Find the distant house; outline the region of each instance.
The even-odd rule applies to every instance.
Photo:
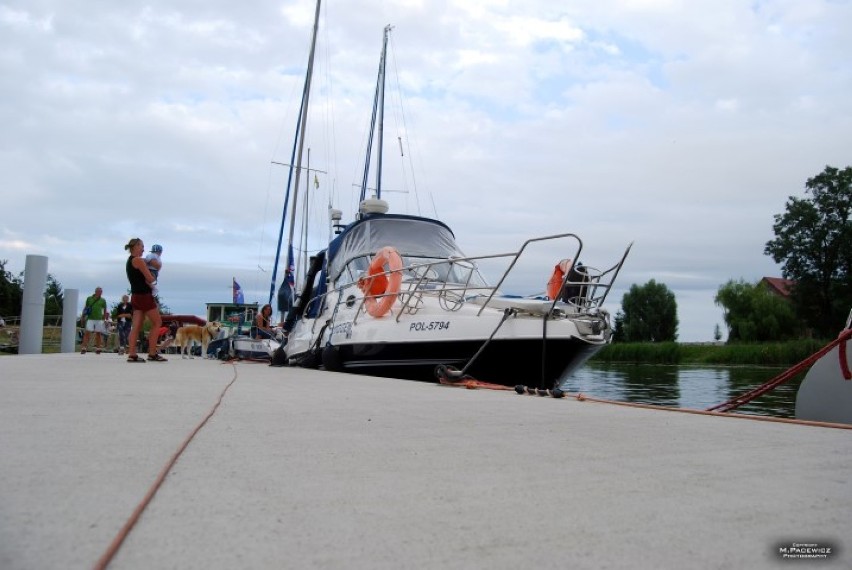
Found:
[[[770,292],[786,300],[790,300],[790,293],[796,281],[788,279],[775,277],[764,277],[759,281],[758,285],[763,287]]]

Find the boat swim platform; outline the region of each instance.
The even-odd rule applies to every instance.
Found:
[[[777,568],[785,565],[779,549],[809,543],[833,549],[828,559],[793,563],[797,567],[842,568],[852,567],[852,484],[852,434],[849,430],[642,409],[567,398],[559,399],[293,368],[170,357],[167,363],[130,364],[114,353],[0,356],[0,567],[6,570],[96,568],[134,569],[427,568],[443,569],[592,568]]]

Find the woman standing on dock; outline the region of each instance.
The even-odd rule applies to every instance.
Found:
[[[133,308],[131,329],[129,337],[128,362],[146,362],[137,355],[137,338],[146,318],[151,321],[151,332],[148,337],[148,360],[163,362],[167,360],[157,353],[157,332],[161,326],[161,320],[157,303],[152,294],[152,287],[157,281],[148,269],[142,255],[144,251],[144,244],[140,238],[133,238],[125,246],[125,250],[129,251],[130,255],[126,263],[126,273],[131,287],[131,304]]]

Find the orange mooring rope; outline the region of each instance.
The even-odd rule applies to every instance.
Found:
[[[846,381],[852,378],[846,357],[846,342],[852,335],[852,329],[844,329],[836,339],[809,357],[777,376],[762,385],[755,388],[728,401],[708,408],[707,411],[728,412],[737,408],[772,390],[778,386],[786,382],[810,366],[836,346],[840,345],[839,353],[841,370]]]
[[[104,570],[111,562],[127,537],[165,480],[169,472],[195,436],[216,412],[229,388],[233,385],[237,378],[237,368],[234,366],[234,374],[232,379],[221,392],[216,402],[208,413],[182,443],[160,472],[157,478],[117,535],[115,537],[108,548],[95,565],[95,570]]]
[[[509,390],[513,392],[514,388],[502,385],[480,381],[469,377],[465,377],[455,380],[449,378],[445,376],[439,376],[439,383],[443,385],[462,387],[470,389]]]

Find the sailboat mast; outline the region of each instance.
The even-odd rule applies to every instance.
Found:
[[[379,75],[380,87],[380,91],[378,135],[377,156],[376,181],[376,198],[381,199],[381,194],[383,142],[384,107],[385,93],[386,61],[388,36],[392,26],[388,25],[384,29],[382,55],[380,62],[380,70]]]
[[[308,261],[308,221],[310,204],[309,203],[311,193],[310,184],[311,173],[310,162],[311,149],[310,146],[307,150],[305,185],[305,196],[302,217],[301,242],[302,246],[299,249],[299,257],[302,262],[302,275],[307,275]]]
[[[387,43],[389,34],[394,26],[388,25],[384,28],[383,43],[374,98],[370,133],[368,138],[366,158],[361,188],[360,201],[367,199],[368,179],[374,134],[378,133],[376,181],[376,197],[381,199],[382,160],[385,78]]]
[[[288,184],[280,229],[275,261],[273,269],[269,298],[270,305],[274,296],[284,228],[285,224],[292,178],[295,167],[296,180],[295,179],[291,221],[288,239],[288,252],[292,248],[294,229],[294,223],[301,169],[301,163],[306,127],[315,52],[321,4],[321,0],[317,0],[311,45],[301,105],[296,137],[298,144],[298,150],[296,163],[291,162]],[[294,151],[296,145],[294,140]]]

